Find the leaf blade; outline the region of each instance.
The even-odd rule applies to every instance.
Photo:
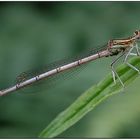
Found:
[[[114,94],[118,93],[123,90],[123,88],[117,80],[117,84],[114,84],[113,81],[112,76],[113,75],[109,74],[101,81],[96,85],[95,85],[82,94],[73,104],[64,111],[57,116],[41,133],[39,136],[41,138],[51,138],[55,137],[63,132],[78,121],[85,115],[90,111],[96,107],[97,105],[108,97]],[[123,64],[117,68],[117,72],[124,83],[126,87],[134,80],[135,80],[138,75],[138,73],[127,66]],[[129,62],[133,65],[140,68],[140,58],[135,57],[131,59],[130,60]]]

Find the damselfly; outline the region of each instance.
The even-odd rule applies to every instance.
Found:
[[[113,56],[117,56],[117,57],[111,64],[112,76],[115,84],[116,82],[116,77],[120,82],[120,83],[124,88],[124,84],[117,73],[114,68],[114,64],[123,56],[125,55],[124,62],[125,63],[134,70],[140,73],[140,72],[137,68],[132,65],[127,61],[129,56],[131,55],[135,56],[139,56],[140,55],[138,46],[137,42],[140,38],[140,31],[135,31],[133,36],[123,39],[119,39],[109,40],[108,43],[98,50],[94,51],[92,51],[83,57],[78,59],[73,60],[72,62],[68,62],[62,65],[58,65],[58,66],[43,72],[38,72],[34,74],[30,77],[27,77],[26,73],[24,73],[20,74],[17,78],[18,79],[18,83],[15,85],[11,87],[0,91],[0,95],[2,96],[3,95],[17,90],[24,87],[29,86],[32,84],[36,83],[38,81],[49,78],[50,77],[71,69],[82,65],[99,58]],[[132,53],[133,49],[137,50],[136,51],[136,53]]]

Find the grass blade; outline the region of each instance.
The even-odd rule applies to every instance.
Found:
[[[107,75],[105,79],[104,79],[96,85],[92,87],[89,89],[84,93],[71,105],[64,111],[57,116],[41,133],[39,137],[42,138],[52,138],[57,136],[73,125],[78,121],[85,115],[90,111],[102,101],[108,97],[119,92],[124,90],[124,89],[117,79],[117,84],[114,84],[111,73],[108,75]],[[138,72],[135,71],[130,68],[124,64],[123,64],[117,68],[117,72],[119,75],[125,86],[125,89],[137,76],[138,78]],[[140,68],[140,58],[136,57],[135,57],[131,59],[130,60],[129,62],[133,65],[138,68]]]

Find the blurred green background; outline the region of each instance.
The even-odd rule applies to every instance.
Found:
[[[125,37],[132,35],[134,31],[140,27],[140,2],[33,2],[1,2],[0,5],[0,82],[0,88],[3,89],[13,85],[18,74],[29,69],[33,69],[41,65],[45,65],[56,60],[62,59],[66,57],[74,56],[91,48],[95,48],[99,45],[106,43],[109,39]],[[22,90],[19,92],[0,97],[0,138],[36,138],[43,129],[62,111],[67,108],[70,104],[74,102],[76,98],[93,85],[97,83],[107,75],[110,71],[110,66],[111,58],[105,58],[89,64],[86,68],[81,71],[77,76],[75,75],[67,79],[60,79],[53,88],[44,87],[34,94],[30,94],[30,90],[26,95]],[[65,138],[126,138],[130,137],[136,138],[140,137],[140,86],[139,88],[140,78],[139,78],[134,82],[122,93],[113,96],[100,104],[91,112],[82,119],[81,120],[58,137]]]

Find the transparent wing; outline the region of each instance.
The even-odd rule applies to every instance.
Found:
[[[88,63],[87,63],[71,69],[67,70],[63,72],[61,72],[52,76],[48,77],[45,79],[38,81],[37,81],[31,85],[27,86],[28,87],[23,88],[22,92],[25,93],[35,93],[55,86],[56,85],[60,84],[59,80],[60,81],[62,82],[68,80],[70,78],[74,77],[84,69],[85,69]],[[79,60],[85,57],[95,54],[100,51],[105,49],[107,45],[106,45],[93,49],[88,50],[85,54],[85,52],[73,58],[69,58],[54,62],[45,66],[41,68],[32,70],[27,70],[29,71],[24,72],[17,76],[16,81],[16,83],[20,83],[34,77],[38,75],[49,71],[53,69],[57,68],[66,64],[68,64],[77,60]]]

